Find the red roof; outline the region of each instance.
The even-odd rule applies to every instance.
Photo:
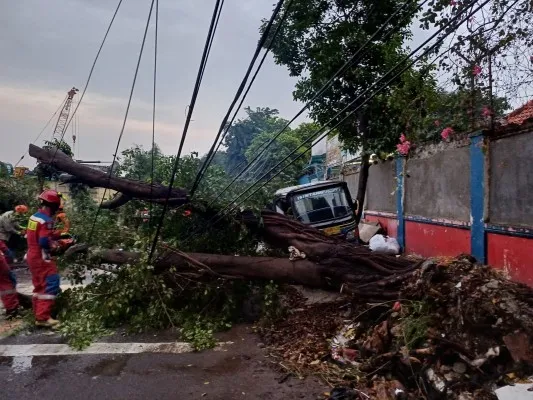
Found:
[[[529,119],[533,118],[533,100],[530,100],[525,104],[517,109],[508,114],[506,118],[509,124],[514,124],[521,125],[525,121]]]

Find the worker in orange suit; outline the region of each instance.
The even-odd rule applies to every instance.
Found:
[[[14,273],[10,269],[7,258],[12,257],[11,252],[3,241],[0,239],[0,298],[6,311],[6,318],[11,319],[15,317],[19,314],[19,304],[18,295],[16,289],[16,278]]]
[[[61,200],[62,200],[57,214],[55,218],[55,230],[54,234],[59,235],[67,235],[70,230],[70,222],[64,210],[64,199],[61,193],[57,192]]]
[[[53,190],[46,190],[39,195],[40,207],[38,211],[29,218],[27,229],[27,242],[28,246],[27,261],[31,272],[34,289],[33,294],[33,308],[35,316],[35,326],[55,328],[59,326],[59,322],[51,317],[52,310],[56,297],[60,292],[60,278],[55,260],[52,256],[53,252],[58,249],[58,245],[56,241],[58,237],[54,232],[54,218],[61,205],[61,199],[58,193]]]

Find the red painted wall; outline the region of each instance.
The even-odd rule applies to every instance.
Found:
[[[398,220],[394,218],[390,218],[379,216],[365,215],[365,220],[373,222],[379,222],[381,226],[385,231],[388,236],[392,237],[397,238],[398,224]]]
[[[516,237],[499,234],[487,233],[487,263],[496,268],[503,269],[514,280],[533,286],[533,239],[528,238]]]
[[[462,253],[470,253],[470,230],[464,229],[428,224],[411,221],[405,221],[405,252],[409,254],[416,254],[424,257],[445,256],[456,256]]]

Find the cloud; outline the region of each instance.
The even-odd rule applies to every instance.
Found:
[[[118,1],[100,0],[30,0],[22,2],[6,2],[0,14],[0,36],[10,39],[0,41],[0,52],[4,59],[0,66],[0,116],[2,123],[2,137],[7,138],[0,147],[0,160],[16,162],[52,115],[73,85],[82,90],[95,55]],[[79,145],[76,151],[83,158],[107,158],[113,153],[123,120],[149,6],[149,2],[138,0],[124,1],[96,67],[86,95],[79,109]],[[196,0],[192,2],[161,2],[158,62],[157,122],[156,129],[157,141],[165,153],[175,153],[182,133],[186,107],[189,103],[213,6],[212,0]],[[210,57],[185,145],[185,152],[196,150],[202,153],[208,150],[247,67],[257,43],[260,20],[271,14],[272,4],[260,0],[226,2]],[[135,143],[150,146],[152,133],[153,37],[153,24],[149,32],[129,115],[121,145],[121,150]],[[292,100],[293,80],[284,68],[275,65],[269,56],[244,105],[278,108],[282,117],[291,118],[302,106]],[[49,139],[57,116],[42,137]],[[31,160],[24,159],[28,166],[33,165]]]

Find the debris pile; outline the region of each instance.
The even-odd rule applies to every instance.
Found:
[[[301,312],[294,312],[264,335],[265,340],[278,355],[284,359],[284,365],[300,373],[318,373],[333,386],[337,386],[337,392],[332,391],[331,398],[414,399],[420,398],[439,399],[497,399],[493,391],[498,387],[518,382],[526,382],[533,374],[533,288],[510,281],[497,271],[474,263],[468,256],[438,263],[430,259],[406,282],[398,299],[376,304],[360,304],[353,298],[349,314],[344,303],[311,306]],[[344,397],[333,395],[344,390]]]

